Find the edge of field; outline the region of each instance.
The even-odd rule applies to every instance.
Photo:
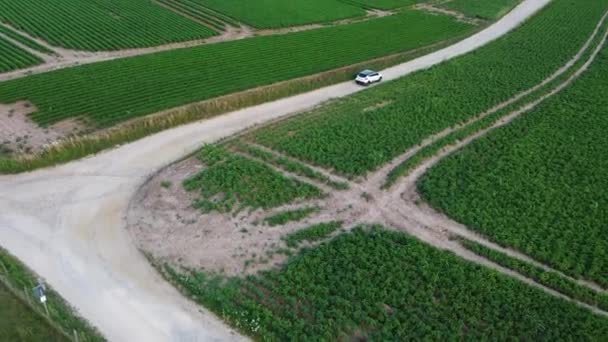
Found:
[[[57,292],[45,285],[47,301],[44,306],[36,302],[28,290],[30,290],[41,282],[40,278],[26,266],[0,246],[0,283],[4,286],[20,301],[29,308],[34,315],[38,315],[52,328],[69,340],[80,341],[105,341],[99,331],[95,328],[86,320],[79,315],[76,310],[67,303]]]

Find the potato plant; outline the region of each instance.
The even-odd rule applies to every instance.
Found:
[[[359,340],[522,340],[544,341],[565,340],[600,340],[608,335],[608,320],[564,300],[557,298],[509,277],[463,260],[448,252],[438,250],[402,233],[377,228],[359,228],[292,257],[282,268],[246,278],[221,278],[198,272],[180,273],[168,266],[164,268],[169,278],[185,292],[223,317],[233,326],[257,339],[282,341]]]
[[[459,152],[443,160],[426,174],[419,183],[419,189],[427,201],[453,218],[482,233],[501,244],[519,249],[536,259],[573,276],[587,278],[608,287],[608,232],[605,227],[608,220],[608,159],[605,154],[608,149],[608,101],[605,95],[608,91],[608,50],[604,49],[589,70],[565,90],[509,125],[492,132],[487,136],[474,142]]]
[[[222,212],[231,212],[246,208],[256,209],[261,208],[267,209],[289,203],[297,199],[309,199],[323,197],[322,192],[314,186],[286,177],[264,164],[226,151],[221,147],[208,145],[202,149],[198,158],[206,165],[205,169],[187,179],[183,183],[186,190],[200,192],[201,197],[194,201],[193,206],[205,212],[217,211]]]

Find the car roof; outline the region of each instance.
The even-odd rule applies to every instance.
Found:
[[[369,75],[375,73],[375,71],[367,69],[362,71],[358,74]]]

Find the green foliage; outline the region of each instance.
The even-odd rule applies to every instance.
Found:
[[[69,118],[84,116],[97,126],[106,127],[131,118],[264,85],[321,72],[391,54],[415,49],[469,32],[472,27],[447,17],[431,15],[414,11],[408,11],[401,14],[360,23],[300,32],[284,35],[265,36],[223,43],[174,50],[69,68],[0,83],[0,103],[12,103],[19,100],[30,100],[39,111],[29,116],[37,123],[44,126]],[[376,44],[379,36],[383,36],[383,44]]]
[[[484,19],[493,20],[501,17],[518,4],[519,0],[452,0],[438,5],[441,7],[458,11],[469,17],[476,17]]]
[[[61,0],[49,2],[34,0],[7,0],[0,2],[0,21],[9,23],[14,27],[31,35],[43,39],[53,45],[74,49],[95,51],[154,46],[162,44],[204,38],[216,35],[214,31],[159,6],[148,0]]]
[[[578,61],[571,65],[569,69],[549,82],[545,83],[540,87],[501,109],[484,117],[437,140],[430,144],[423,147],[410,157],[390,171],[383,188],[389,188],[401,177],[408,174],[415,168],[447,146],[454,144],[478,132],[491,126],[495,123],[502,117],[522,108],[548,95],[555,89],[573,76],[589,59],[596,50],[599,44],[603,42],[604,33],[608,27],[608,22],[605,22],[587,48],[581,55]]]
[[[22,35],[12,30],[0,25],[0,34],[3,34],[16,41],[30,48],[43,53],[49,54],[53,54],[53,51]]]
[[[583,1],[557,0],[551,2],[533,18],[509,34],[471,53],[409,76],[368,89],[347,98],[341,99],[311,112],[267,127],[254,133],[255,141],[302,160],[333,169],[349,177],[359,176],[384,164],[420,142],[425,138],[446,128],[465,121],[510,98],[515,94],[540,82],[571,59],[591,34],[607,7],[608,1]]]
[[[313,213],[319,210],[317,207],[308,207],[304,208],[292,210],[288,210],[266,217],[264,220],[268,225],[272,226],[283,225],[289,222],[295,221],[299,221],[303,219]]]
[[[159,2],[181,13],[183,13],[213,27],[214,28],[219,31],[224,31],[227,24],[234,27],[239,27],[240,25],[237,21],[227,16],[212,10],[202,5],[200,1],[194,0],[159,0]]]
[[[258,158],[270,164],[275,165],[289,172],[321,182],[330,186],[338,190],[343,190],[348,189],[348,184],[334,181],[322,173],[318,172],[296,160],[276,155],[272,153],[251,145],[249,145],[241,141],[238,141],[232,146],[242,152],[249,154],[253,157]]]
[[[15,45],[1,36],[0,37],[0,73],[33,66],[42,63],[41,59]]]
[[[565,278],[556,272],[551,271],[547,271],[541,268],[499,252],[469,240],[461,240],[462,245],[468,249],[497,263],[498,264],[516,271],[544,285],[570,297],[591,305],[596,306],[605,311],[608,311],[608,295],[597,292],[587,287],[578,284]]]
[[[301,229],[289,234],[285,238],[286,243],[290,247],[294,247],[303,241],[307,241],[311,242],[323,239],[335,231],[342,226],[342,222],[333,221],[331,222],[321,223],[309,226],[309,227]]]
[[[81,341],[106,341],[101,335],[84,320],[77,315],[63,299],[61,296],[51,289],[47,288],[46,294],[49,313],[49,321],[53,324],[54,328],[61,330],[66,336],[73,336],[73,331],[76,330],[81,338]],[[34,286],[38,284],[37,279],[23,264],[0,248],[0,281],[2,281],[16,292],[23,293],[23,288],[27,289],[29,296]],[[25,308],[16,307],[13,309],[21,311],[21,318],[25,319],[28,315],[30,320],[37,321],[41,321],[32,317],[35,315],[46,315],[45,311],[38,303],[34,303],[30,310],[29,314],[24,312]],[[11,339],[3,339],[2,334],[11,332],[2,328],[5,319],[3,314],[0,314],[3,318],[0,322],[0,340],[5,341],[14,341]],[[30,334],[29,329],[24,327],[13,327],[17,330],[12,333],[20,334]],[[40,329],[32,327],[31,333],[36,333]],[[5,309],[4,304],[0,306],[0,313]],[[50,338],[56,337],[60,341],[56,335],[50,334]],[[33,341],[36,339],[31,339],[23,341]],[[19,314],[16,310],[13,314]],[[37,308],[34,312],[33,308]]]
[[[365,11],[360,8],[353,6],[339,0],[292,0],[288,1],[280,0],[250,0],[246,1],[238,0],[196,0],[196,2],[223,13],[256,28],[275,28],[327,22],[365,15]]]
[[[236,328],[261,340],[291,340],[308,341],[331,340],[528,340],[541,341],[566,340],[599,340],[608,335],[608,320],[511,278],[477,265],[466,262],[450,253],[438,250],[404,234],[375,228],[371,230],[357,229],[350,233],[345,233],[314,249],[305,250],[290,259],[281,269],[242,279],[236,278],[225,280],[196,272],[183,274],[165,266],[166,275],[188,295],[210,308]]]
[[[419,183],[419,189],[430,204],[468,226],[481,232],[501,244],[513,247],[574,277],[583,277],[608,286],[608,232],[605,227],[608,220],[608,177],[608,160],[605,156],[608,149],[608,99],[605,95],[608,91],[608,51],[604,49],[589,70],[567,89],[548,100],[528,114],[474,142],[459,152],[443,160],[426,174]]]
[[[244,208],[262,208],[267,209],[289,203],[297,199],[305,199],[318,198],[324,196],[319,190],[312,186],[284,176],[262,163],[228,152],[221,147],[206,145],[199,154],[199,159],[208,167],[182,182],[187,191],[200,190],[202,197],[194,201],[193,206],[207,212],[216,210],[220,212],[230,212]]]

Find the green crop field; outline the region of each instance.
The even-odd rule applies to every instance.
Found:
[[[70,341],[65,337],[57,332],[40,316],[13,295],[5,286],[0,283],[0,320],[0,341],[22,342],[39,341],[51,342],[60,341]]]
[[[441,4],[439,6],[461,12],[469,17],[477,17],[492,20],[501,17],[514,7],[520,0],[452,0]]]
[[[419,185],[421,191],[429,202],[455,219],[501,243],[521,250],[537,259],[574,276],[593,280],[608,286],[608,232],[605,227],[608,220],[608,159],[605,154],[608,149],[608,101],[606,97],[608,90],[608,50],[604,49],[592,67],[564,93],[550,99],[540,107],[509,125],[470,145],[460,152],[444,160],[429,172]]]
[[[52,55],[53,51],[24,36],[19,34],[12,30],[0,25],[0,34],[3,34],[8,37],[30,48],[43,53]]]
[[[608,336],[608,320],[523,283],[483,267],[466,262],[450,253],[438,250],[404,234],[379,228],[367,229],[357,228],[353,232],[344,233],[314,249],[305,250],[292,258],[281,268],[244,279],[234,278],[227,282],[199,273],[180,275],[168,267],[167,273],[188,295],[206,305],[242,331],[262,340],[379,340],[525,340],[538,341],[573,340],[600,340]]]
[[[193,206],[200,209],[204,212],[216,211],[223,212],[230,212],[245,208],[270,208],[289,203],[297,199],[306,199],[323,197],[321,191],[311,185],[286,177],[264,164],[229,152],[221,147],[206,146],[199,153],[199,158],[207,167],[184,181],[184,187],[189,191],[198,190],[202,197],[194,201]]]
[[[40,58],[20,48],[4,38],[0,35],[0,73],[37,65],[43,62]]]
[[[148,0],[59,0],[50,2],[31,0],[5,0],[0,3],[0,20],[34,36],[43,39],[53,45],[72,49],[96,51],[154,46],[169,43],[210,37],[217,33],[210,29],[162,7]]]
[[[229,25],[234,27],[238,27],[241,25],[236,20],[228,16],[222,14],[207,7],[202,5],[200,1],[196,0],[159,0],[160,3],[180,13],[184,14],[210,26],[217,30],[222,31]]]
[[[508,35],[472,53],[410,76],[375,87],[344,99],[339,100],[306,114],[267,127],[251,134],[251,138],[257,142],[302,160],[331,169],[350,177],[359,176],[384,164],[417,144],[426,137],[481,113],[521,91],[538,84],[574,56],[590,35],[608,6],[608,1],[583,1],[555,0],[532,19]]]
[[[368,8],[373,8],[387,10],[408,6],[415,4],[420,1],[414,0],[342,0],[342,1],[359,5]]]
[[[365,15],[365,11],[359,8],[337,0],[292,0],[288,1],[280,0],[250,0],[246,1],[238,0],[195,0],[208,7],[237,19],[251,26],[258,28],[273,28],[293,26],[315,23],[321,23]]]
[[[304,76],[390,54],[414,49],[470,32],[472,27],[444,16],[430,15],[416,11],[407,11],[401,14],[360,23],[282,35],[260,37],[134,57],[61,70],[0,83],[0,103],[12,103],[19,100],[30,100],[39,111],[31,116],[38,124],[47,125],[69,118],[83,116],[98,126],[108,126],[124,120],[170,108],[288,79]],[[383,37],[383,44],[375,44],[379,36]],[[361,49],[362,44],[369,48]]]

